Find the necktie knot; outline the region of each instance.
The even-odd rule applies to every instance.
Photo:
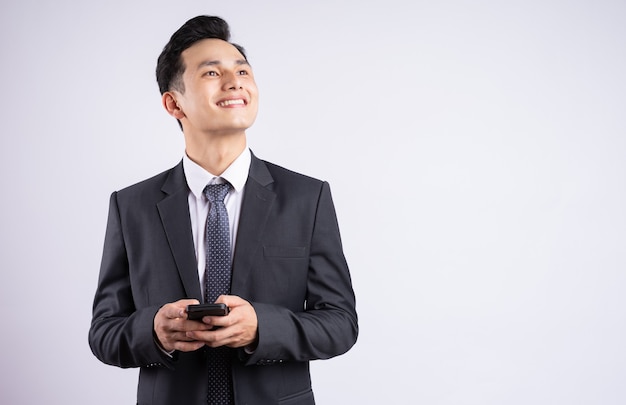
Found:
[[[226,183],[216,184],[208,184],[205,188],[203,192],[207,199],[212,203],[219,202],[223,202],[225,197],[230,190],[231,184],[227,182]]]

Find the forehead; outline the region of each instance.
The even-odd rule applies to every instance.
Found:
[[[181,56],[184,64],[187,70],[196,70],[206,64],[210,63],[214,64],[217,63],[226,65],[233,64],[239,65],[246,60],[243,55],[239,52],[235,46],[225,41],[218,39],[205,39],[197,42],[182,52]]]

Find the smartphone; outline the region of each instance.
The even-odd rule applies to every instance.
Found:
[[[190,320],[201,320],[205,316],[224,316],[229,314],[229,307],[225,304],[208,303],[204,304],[189,305],[187,308],[188,318]]]

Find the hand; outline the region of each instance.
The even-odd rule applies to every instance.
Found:
[[[249,302],[237,296],[229,295],[221,295],[216,301],[216,303],[225,303],[230,309],[230,313],[225,316],[207,316],[202,319],[202,323],[210,329],[216,326],[220,328],[213,330],[201,329],[190,330],[186,333],[186,337],[192,341],[200,341],[208,346],[213,347],[227,346],[232,348],[236,348],[256,344],[258,326],[258,322],[255,310]]]
[[[173,303],[169,303],[160,308],[154,319],[154,331],[155,335],[163,349],[169,352],[176,350],[186,352],[196,350],[204,346],[204,342],[195,340],[186,335],[190,331],[203,331],[211,329],[211,326],[200,322],[187,320],[186,306],[200,303],[194,299],[183,299]]]

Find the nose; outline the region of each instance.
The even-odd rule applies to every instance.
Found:
[[[230,72],[230,73],[224,75],[224,88],[228,90],[237,90],[242,88],[241,77],[234,72]]]

